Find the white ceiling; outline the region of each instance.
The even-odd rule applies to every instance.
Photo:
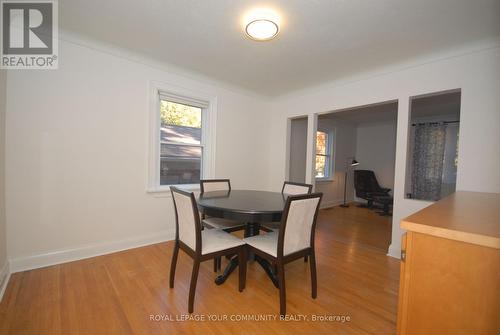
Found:
[[[500,0],[271,0],[266,3],[247,0],[62,0],[59,3],[59,20],[61,28],[73,33],[131,50],[190,71],[194,71],[218,80],[262,94],[272,96],[337,79],[378,67],[385,66],[478,40],[500,36]],[[247,10],[265,5],[275,8],[282,17],[281,31],[277,38],[269,42],[255,42],[245,37],[241,20]]]

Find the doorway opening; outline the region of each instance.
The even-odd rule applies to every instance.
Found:
[[[334,235],[338,239],[349,243],[353,243],[376,249],[386,254],[391,241],[392,227],[392,210],[395,169],[396,137],[398,104],[397,100],[328,112],[318,115],[315,151],[316,156],[313,162],[315,175],[315,190],[324,194],[320,222],[325,221],[334,226]]]
[[[459,89],[450,91],[434,93],[410,98],[410,118],[405,185],[405,198],[429,201],[436,201],[455,192],[457,175],[459,138],[461,94]]]

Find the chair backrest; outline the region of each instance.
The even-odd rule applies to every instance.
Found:
[[[310,247],[314,247],[314,234],[319,207],[323,193],[315,193],[313,194],[297,195],[289,196],[286,202],[281,223],[282,228],[279,232],[278,243],[278,256],[283,255],[287,255]]]
[[[367,192],[375,192],[380,191],[381,188],[377,180],[373,171],[371,170],[354,170],[354,183],[355,189],[357,194],[364,194]]]
[[[180,241],[196,252],[201,251],[201,226],[195,198],[193,193],[181,190],[175,187],[171,187],[172,196],[174,204],[176,220],[176,240]]]
[[[310,194],[312,190],[312,185],[308,184],[285,181],[283,185],[282,192],[282,194],[294,195],[305,194]]]
[[[200,180],[200,189],[201,193],[207,192],[220,191],[230,191],[231,189],[230,180],[228,179],[203,179],[205,180]]]

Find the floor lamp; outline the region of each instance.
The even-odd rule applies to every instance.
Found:
[[[344,181],[344,200],[342,205],[341,203],[340,207],[346,208],[350,206],[346,203],[346,198],[347,184],[349,168],[352,167],[359,165],[359,162],[357,161],[353,158],[350,158],[346,160],[345,178]]]

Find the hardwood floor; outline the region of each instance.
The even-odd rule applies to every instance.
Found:
[[[348,243],[353,243],[361,247],[365,247],[378,249],[383,252],[387,253],[391,240],[392,228],[392,216],[380,216],[376,210],[365,208],[360,208],[353,202],[348,208],[334,207],[334,210],[328,209],[321,212],[323,216],[322,220],[328,220],[333,226],[332,235],[334,239]]]
[[[360,212],[365,210],[352,206],[347,210],[339,208],[320,211],[317,234],[318,296],[316,300],[311,299],[309,265],[300,259],[286,266],[287,294],[287,313],[296,319],[306,317],[306,321],[279,321],[279,292],[256,263],[249,263],[246,290],[239,294],[236,272],[221,287],[214,284],[214,274],[211,261],[202,263],[199,275],[193,316],[206,321],[185,321],[175,320],[187,316],[187,301],[192,262],[188,256],[180,252],[174,289],[168,289],[168,274],[173,244],[168,242],[64,264],[13,274],[0,307],[0,334],[217,334],[395,334],[399,269],[399,261],[389,257],[377,248],[365,247],[362,242],[376,240],[372,231],[360,228],[369,225],[349,224],[349,211],[369,221],[371,216]],[[350,317],[350,321],[312,321],[314,315],[341,315]],[[244,317],[258,317],[271,319],[268,321],[232,321]],[[210,321],[208,317],[217,317],[219,321]]]

